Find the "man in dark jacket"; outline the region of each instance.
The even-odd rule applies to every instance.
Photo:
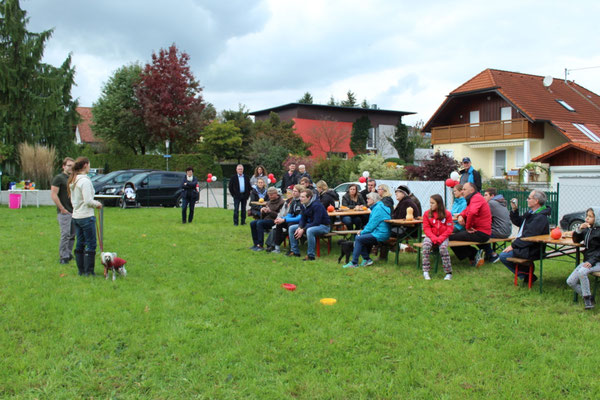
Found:
[[[377,193],[376,188],[376,182],[373,178],[368,178],[367,181],[367,187],[363,190],[360,193],[366,205],[367,202],[367,194],[373,192]]]
[[[181,200],[182,198],[182,223],[186,224],[186,212],[189,206],[189,210],[188,223],[191,223],[193,220],[195,203],[199,200],[199,193],[198,189],[199,183],[197,178],[193,174],[193,169],[191,166],[186,169],[186,176],[184,177],[180,187],[182,191]]]
[[[291,163],[288,167],[288,171],[284,173],[281,179],[281,186],[282,188],[286,188],[292,185],[299,183],[299,180],[298,175],[296,171],[296,165],[295,163]]]
[[[236,168],[236,172],[230,179],[228,187],[231,195],[234,201],[234,207],[233,222],[236,227],[238,224],[238,212],[240,212],[241,218],[241,225],[245,225],[246,213],[246,203],[250,195],[251,187],[249,177],[244,174],[244,167],[240,163]]]
[[[312,179],[310,175],[306,170],[306,168],[304,164],[300,164],[298,167],[297,179],[299,183],[303,177],[307,177],[312,184]]]
[[[308,247],[306,256],[304,261],[310,261],[315,260],[315,253],[317,236],[324,235],[330,231],[330,219],[324,206],[317,200],[313,200],[313,192],[309,189],[304,189],[300,195],[300,199],[303,205],[303,209],[301,218],[299,224],[290,226],[289,231],[289,236],[291,249],[286,255],[300,257],[300,252],[298,243],[298,239],[306,232]]]
[[[543,191],[533,190],[528,197],[527,200],[529,211],[522,216],[519,215],[516,200],[511,201],[511,207],[510,218],[513,224],[520,228],[515,240],[500,255],[500,260],[514,275],[515,269],[515,264],[506,259],[513,257],[534,260],[539,259],[541,255],[539,243],[523,241],[521,238],[546,234],[549,234],[549,224],[548,217],[551,212],[550,208],[545,206],[546,196]],[[519,271],[519,277],[524,280],[527,279],[527,271]],[[533,275],[532,280],[533,282],[537,280],[537,276]]]
[[[471,164],[471,161],[469,157],[464,157],[462,160],[463,169],[460,172],[460,179],[459,183],[464,185],[466,183],[473,183],[476,187],[477,191],[480,192],[482,185],[481,176],[477,170],[475,170]]]
[[[459,241],[486,242],[490,239],[492,219],[491,212],[488,204],[480,193],[476,189],[474,184],[470,183],[463,184],[463,194],[467,202],[467,208],[459,214],[458,221],[465,229],[452,234],[449,238],[450,241]],[[458,247],[451,247],[457,257],[461,260],[468,257],[472,266],[480,266],[484,263],[483,250],[477,251],[476,247],[468,246],[462,246]]]
[[[253,245],[250,249],[254,251],[260,251],[264,250],[264,234],[265,230],[272,228],[274,224],[278,214],[284,203],[284,201],[277,191],[276,187],[271,187],[267,190],[268,198],[269,199],[260,210],[261,219],[255,220],[250,223]]]

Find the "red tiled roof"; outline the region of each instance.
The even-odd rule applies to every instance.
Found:
[[[81,122],[77,125],[80,135],[81,141],[84,143],[99,143],[102,141],[95,137],[91,128],[92,120],[92,107],[77,107],[76,110],[81,116]]]
[[[544,77],[514,72],[490,69],[486,69],[450,93],[449,97],[474,91],[495,90],[526,115],[531,121],[563,121],[568,122],[600,124],[600,96],[571,81],[566,81],[562,79],[554,79],[551,85],[547,88],[542,84]],[[556,101],[563,100],[576,110],[571,113]]]
[[[597,156],[600,156],[600,143],[591,143],[571,142],[567,142],[555,148],[532,159],[531,161],[536,162],[544,162],[549,158],[568,149],[572,148],[591,153]]]

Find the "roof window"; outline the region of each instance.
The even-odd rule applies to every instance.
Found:
[[[566,101],[558,99],[556,101],[566,109],[571,112],[575,112],[575,109],[569,105]]]
[[[598,143],[600,142],[600,138],[593,132],[583,124],[573,123],[572,123],[574,127],[575,127],[581,132],[594,142]]]

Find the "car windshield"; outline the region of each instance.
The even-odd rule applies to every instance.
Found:
[[[114,171],[100,177],[96,180],[94,181],[99,182],[105,182],[113,178],[122,171]]]

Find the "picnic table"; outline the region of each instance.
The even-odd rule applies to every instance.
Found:
[[[422,222],[423,224],[422,216],[414,219],[394,219],[384,220],[389,224],[395,226],[400,226],[410,228],[405,230],[402,236],[396,237],[396,241],[394,245],[395,255],[395,262],[397,266],[399,262],[400,243],[407,238],[413,236],[416,231],[417,238],[421,238],[422,234]]]
[[[540,235],[528,237],[522,237],[521,240],[529,242],[539,243],[541,256],[540,261],[539,284],[540,282],[540,293],[542,293],[543,287],[543,262],[544,258],[550,258],[565,255],[575,260],[575,267],[580,264],[580,251],[583,246],[581,243],[574,243],[571,237],[564,235],[558,239],[553,239],[548,233],[543,235]],[[550,252],[546,253],[546,248],[550,247]],[[575,257],[573,257],[573,250],[575,250]]]
[[[371,211],[369,208],[367,208],[359,210],[353,209],[338,209],[327,213],[331,217],[341,217],[345,216],[362,215],[367,215],[371,213]]]

